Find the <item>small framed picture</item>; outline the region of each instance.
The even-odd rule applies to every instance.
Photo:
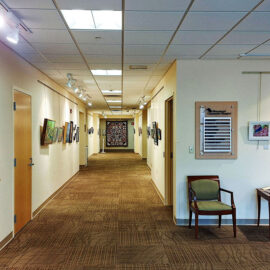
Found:
[[[162,136],[161,135],[161,129],[159,127],[157,130],[157,134],[158,140],[161,140]]]
[[[270,139],[270,121],[252,121],[250,122],[249,123],[249,140],[262,141],[269,141]]]

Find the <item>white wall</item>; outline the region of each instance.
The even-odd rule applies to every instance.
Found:
[[[198,61],[200,60],[188,61],[178,61],[177,76],[177,106],[176,159],[177,172],[176,170],[177,187],[176,191],[177,197],[175,214],[180,223],[184,220],[188,218],[187,189],[187,175],[216,174],[220,176],[221,180],[221,186],[234,192],[237,211],[237,216],[238,222],[248,222],[247,219],[256,219],[257,215],[256,188],[262,187],[270,185],[270,173],[269,169],[270,159],[270,150],[263,150],[263,142],[257,149],[257,142],[248,141],[248,121],[257,120],[257,104],[259,84],[259,75],[243,75],[242,72],[251,70],[256,71],[269,70],[269,61],[249,61],[245,60],[237,61]],[[238,101],[239,108],[238,115],[238,159],[234,160],[196,160],[194,154],[189,154],[187,146],[194,145],[195,141],[195,101]],[[263,75],[262,80],[262,97],[261,120],[270,120],[270,75]],[[268,212],[266,201],[262,201],[262,218],[267,218]],[[229,196],[224,199],[229,203]]]
[[[98,133],[100,126],[100,122],[99,115],[95,113],[88,113],[87,118],[88,128],[87,127],[88,141],[88,157],[92,156],[91,155],[99,153],[100,149],[100,142],[99,140],[100,136]],[[90,129],[92,126],[94,129],[94,133],[90,134],[88,134],[88,129]]]
[[[147,165],[150,167],[148,168],[152,168],[152,142],[153,140],[151,134],[147,139]],[[147,110],[147,127],[150,127],[150,129],[152,128],[151,113],[151,108],[150,106]]]
[[[32,155],[34,163],[32,179],[32,211],[36,210],[44,201],[76,173],[79,168],[79,148],[77,142],[65,145],[58,143],[45,147],[40,147],[40,128],[43,124],[44,118],[49,118],[55,120],[58,126],[63,126],[65,121],[73,120],[74,124],[78,124],[78,110],[85,111],[83,106],[77,106],[66,99],[60,96],[38,83],[37,80],[42,81],[71,99],[78,102],[76,99],[44,75],[16,55],[4,45],[0,43],[0,65],[1,69],[0,76],[0,177],[0,241],[13,231],[14,202],[13,165],[13,138],[13,112],[12,108],[13,96],[13,89],[22,90],[32,96]],[[69,113],[72,108],[72,114]]]

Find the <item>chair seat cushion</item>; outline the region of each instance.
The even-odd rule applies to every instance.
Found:
[[[231,210],[232,208],[232,207],[228,205],[218,201],[197,201],[197,205],[199,210],[202,211],[220,211]],[[194,202],[192,202],[192,207],[195,208]]]

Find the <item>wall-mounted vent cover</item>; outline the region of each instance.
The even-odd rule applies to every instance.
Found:
[[[232,150],[232,139],[231,128],[232,130],[231,123],[231,117],[204,117],[203,141],[204,141],[203,145],[205,154],[206,153],[212,153],[210,152],[217,153],[222,153],[231,152]]]

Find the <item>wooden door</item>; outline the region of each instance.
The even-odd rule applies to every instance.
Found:
[[[173,132],[174,134],[173,127],[173,99],[172,97],[167,100],[166,99],[165,108],[166,120],[165,127],[166,125],[165,136],[165,190],[166,188],[165,195],[165,201],[166,205],[172,205],[173,203],[173,157]]]
[[[15,216],[14,219],[14,232],[16,233],[23,227],[31,220],[31,197],[32,175],[32,131],[31,108],[31,96],[18,91],[14,91],[14,161],[14,207],[14,212]]]

